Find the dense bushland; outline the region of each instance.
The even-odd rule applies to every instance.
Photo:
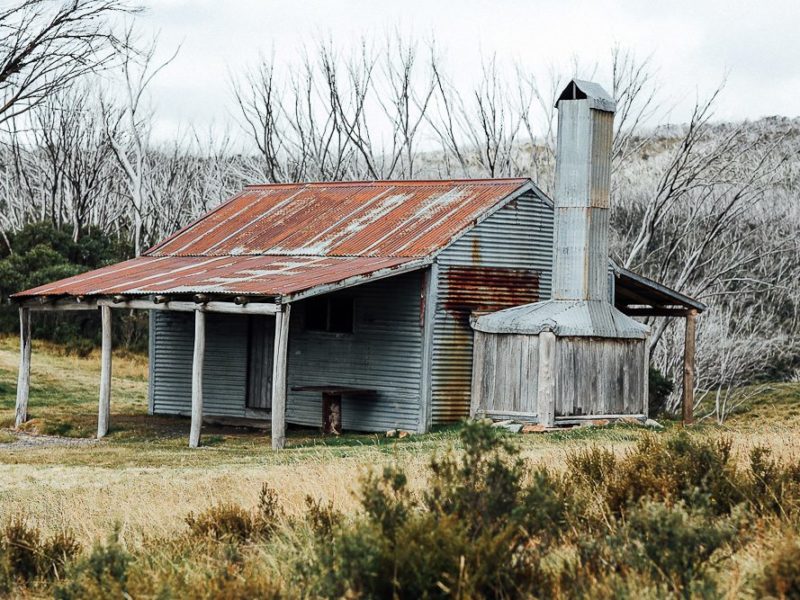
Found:
[[[730,440],[696,438],[684,433],[645,437],[623,454],[595,448],[572,453],[563,472],[527,464],[509,438],[482,424],[466,424],[460,437],[464,448],[433,459],[422,491],[412,491],[403,470],[395,466],[365,473],[358,489],[361,511],[348,516],[311,497],[302,517],[288,517],[279,510],[277,494],[266,485],[255,509],[223,504],[186,517],[187,531],[174,539],[152,538],[139,547],[126,547],[116,531],[106,543],[82,550],[68,531],[47,539],[19,519],[10,521],[0,535],[0,588],[6,593],[23,588],[65,599],[118,597],[157,598],[347,597],[352,598],[539,598],[716,597],[748,593],[760,596],[795,597],[800,582],[796,529],[800,523],[800,463],[779,463],[763,448],[754,449],[746,461],[736,460]]]
[[[0,332],[19,332],[18,308],[8,302],[11,294],[129,258],[133,249],[119,238],[95,229],[83,232],[77,241],[50,222],[35,222],[8,234],[5,245],[0,245]],[[40,313],[32,320],[33,336],[63,344],[68,351],[86,354],[99,344],[100,334],[99,319],[96,313]],[[147,314],[133,314],[121,315],[114,327],[115,343],[130,350],[140,351],[147,347]]]

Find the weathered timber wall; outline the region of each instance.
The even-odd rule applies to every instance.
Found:
[[[570,337],[556,339],[554,394],[556,417],[619,414],[643,414],[646,410],[645,342],[641,340],[628,340]],[[539,339],[536,335],[475,333],[472,414],[479,415],[537,418]]]

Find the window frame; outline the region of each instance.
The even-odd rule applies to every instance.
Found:
[[[330,336],[353,336],[356,332],[356,298],[353,296],[341,296],[334,298],[329,294],[310,298],[309,301],[313,301],[324,302],[325,308],[325,329],[322,329],[309,327],[309,316],[308,303],[304,307],[304,321],[303,325],[306,333],[319,334]],[[332,314],[332,300],[341,300],[346,301],[350,304],[351,317],[351,326],[349,331],[341,331],[331,330]]]

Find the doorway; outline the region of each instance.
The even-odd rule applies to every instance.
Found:
[[[248,319],[248,386],[246,402],[246,409],[260,411],[271,413],[274,327],[274,317],[259,315],[250,315]]]

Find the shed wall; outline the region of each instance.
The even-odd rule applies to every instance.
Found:
[[[567,416],[618,414],[642,414],[646,412],[647,376],[645,365],[646,341],[573,337],[556,339],[556,400],[555,411],[556,417]]]
[[[470,314],[474,311],[492,311],[549,298],[551,287],[553,232],[553,208],[546,202],[531,192],[512,201],[458,240],[439,255],[439,277],[431,371],[431,419],[433,424],[452,422],[469,416],[473,345],[473,333],[469,323]]]
[[[476,331],[475,336],[473,380],[472,385],[472,415],[483,415],[495,418],[519,417],[524,414],[532,419],[537,416],[538,406],[539,336],[507,334],[489,334]]]
[[[343,397],[342,419],[345,430],[384,431],[393,428],[416,430],[419,415],[422,344],[421,295],[423,280],[422,271],[365,284],[335,294],[353,296],[355,307],[354,334],[335,334],[306,331],[304,326],[305,302],[301,300],[293,305],[290,328],[289,349],[287,417],[288,422],[312,426],[321,426],[321,394],[292,391],[293,386],[320,385],[345,385],[378,390],[374,400]]]
[[[321,425],[321,394],[293,391],[292,386],[323,385],[344,385],[375,389],[378,397],[372,400],[343,397],[343,428],[352,430],[383,431],[392,428],[416,430],[419,415],[422,339],[421,300],[422,272],[416,272],[360,285],[334,294],[353,297],[355,307],[354,334],[345,334],[305,331],[305,301],[301,300],[293,304],[289,337],[287,419],[290,423],[317,426]],[[247,417],[245,406],[248,381],[248,317],[207,313],[207,340],[204,380],[204,414],[211,416]],[[192,314],[153,310],[154,336],[151,354],[153,411],[158,414],[188,415],[191,411],[191,368],[194,330]],[[272,352],[273,342],[270,338],[265,345],[265,352]]]
[[[640,415],[646,413],[646,341],[572,337],[556,338],[555,371],[555,417],[570,417],[586,415]],[[473,414],[501,418],[523,418],[536,419],[538,412],[538,399],[539,337],[535,335],[482,333],[476,331],[475,344],[475,369],[473,375]]]
[[[247,319],[237,316],[206,313],[206,345],[203,394],[204,414],[231,417],[244,417],[247,382]],[[191,415],[191,385],[194,327],[194,317],[192,313],[153,311],[153,341],[150,359],[152,367],[152,405],[155,414]]]

